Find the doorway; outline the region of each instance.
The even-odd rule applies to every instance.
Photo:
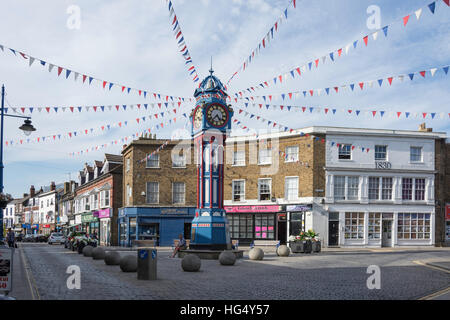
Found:
[[[190,239],[191,237],[191,228],[192,224],[190,223],[184,223],[184,238],[186,239]]]
[[[277,240],[281,241],[280,242],[280,244],[286,244],[287,240],[287,223],[284,219],[284,221],[278,221],[278,225],[277,227],[278,233]]]
[[[382,247],[392,247],[392,220],[383,220],[382,223]]]
[[[329,221],[329,229],[328,236],[329,234],[328,242],[328,246],[338,246],[339,242],[339,221]]]

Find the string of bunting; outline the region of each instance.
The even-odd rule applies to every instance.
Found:
[[[347,55],[350,49],[356,49],[359,43],[365,42],[363,48],[368,46],[369,39],[377,40],[379,34],[383,33],[388,38],[388,29],[397,23],[401,23],[406,26],[411,16],[415,15],[416,19],[419,20],[422,14],[423,10],[428,8],[432,15],[434,15],[436,8],[436,1],[433,2],[425,6],[402,18],[398,19],[391,23],[371,33],[327,54],[320,57],[317,57],[308,62],[292,68],[289,71],[274,77],[270,80],[262,81],[257,85],[245,89],[238,92],[241,96],[246,91],[250,92],[266,88],[272,85],[281,84],[289,79],[295,79],[308,71],[312,71],[318,68],[320,63],[324,65],[326,61],[335,62],[345,54]],[[450,0],[443,0],[443,2],[449,6]]]
[[[21,51],[5,46],[7,45],[0,44],[0,50],[4,51],[6,50],[12,52],[17,57],[21,57],[25,60],[27,60],[30,67],[32,66],[35,61],[39,61],[40,65],[45,68],[48,66],[48,70],[51,74],[53,70],[56,70],[58,77],[68,79],[72,75],[75,82],[79,79],[84,84],[88,84],[89,86],[94,82],[98,83],[105,91],[108,87],[109,92],[114,87],[121,89],[121,92],[129,94],[131,92],[138,93],[139,96],[150,99],[153,95],[154,100],[169,101],[188,101],[192,102],[192,98],[188,98],[166,95],[149,91],[150,90],[139,89],[97,78],[85,74],[78,71],[75,71],[58,65],[29,55]],[[60,77],[62,73],[64,77]]]
[[[441,70],[447,75],[449,70],[449,65],[446,66],[436,67],[429,69],[395,76],[391,76],[374,80],[370,80],[335,86],[325,88],[315,89],[301,90],[293,92],[277,94],[271,94],[260,96],[244,96],[235,94],[235,98],[227,97],[231,100],[234,99],[236,103],[240,99],[244,99],[248,101],[256,99],[264,99],[264,101],[280,98],[284,101],[286,99],[299,98],[302,94],[305,99],[308,96],[314,96],[315,93],[318,97],[323,93],[330,95],[333,91],[337,94],[346,90],[351,90],[352,92],[358,87],[362,90],[369,88],[373,88],[375,83],[380,87],[382,87],[383,83],[387,86],[391,86],[395,78],[402,83],[406,77],[412,81],[420,76],[426,79],[426,74],[430,74],[433,78],[438,71]]]
[[[95,128],[85,129],[81,129],[76,131],[72,131],[65,133],[59,133],[45,136],[41,136],[36,138],[31,138],[12,140],[5,139],[5,146],[18,146],[24,144],[37,143],[52,142],[59,141],[62,139],[72,139],[77,137],[99,133],[107,132],[114,128],[123,128],[127,127],[130,122],[133,123],[133,120],[128,120],[126,121],[120,121],[116,123],[108,124],[103,125]],[[150,115],[137,118],[134,120],[138,124],[154,119],[162,119],[172,115],[177,115],[177,109],[167,110],[164,112],[157,113]],[[183,117],[187,118],[187,114],[183,113]],[[170,118],[169,122],[173,121]]]
[[[128,141],[142,136],[147,133],[151,133],[155,131],[160,130],[171,125],[176,124],[177,120],[181,119],[181,115],[169,120],[156,125],[151,127],[144,130],[139,133],[133,134],[110,142],[105,144],[93,146],[86,148],[77,152],[70,152],[69,155],[72,156],[79,155],[83,155],[83,153],[87,153],[90,151],[98,151],[111,146],[117,145],[119,142],[124,143],[128,142]]]
[[[181,55],[185,59],[185,63],[190,76],[194,78],[191,79],[195,82],[199,81],[199,77],[197,73],[196,69],[192,61],[191,55],[187,47],[185,39],[183,34],[181,30],[180,24],[175,13],[173,4],[170,0],[166,0],[166,3],[168,3],[168,7],[170,18],[174,17],[172,21],[173,30],[176,41],[177,39],[177,44],[180,50]]]
[[[319,107],[296,106],[292,106],[261,104],[257,104],[253,103],[252,106],[255,107],[259,106],[259,109],[263,109],[264,106],[268,111],[270,109],[291,112],[301,112],[304,114],[322,113],[326,115],[335,115],[339,114],[354,115],[357,117],[361,115],[368,116],[373,118],[378,115],[381,117],[398,119],[402,118],[407,119],[427,118],[436,119],[446,119],[450,117],[450,113],[447,114],[428,111],[430,112],[384,111],[386,110],[364,110],[352,108],[345,108]],[[242,109],[238,109],[240,115],[243,111],[247,117],[249,114],[251,118],[256,116]],[[248,108],[249,103],[245,103],[245,107]],[[385,109],[391,110],[391,108],[387,108]]]
[[[234,74],[230,78],[227,82],[227,86],[235,76],[240,72],[244,72],[248,66],[260,52],[261,50],[266,48],[270,42],[274,38],[274,34],[279,31],[278,30],[284,21],[288,19],[288,11],[292,5],[295,10],[296,6],[296,0],[291,0],[288,5],[283,12],[270,29],[265,36],[244,62]]]
[[[21,113],[23,114],[28,113],[32,114],[36,110],[40,113],[44,111],[48,113],[58,113],[58,111],[64,112],[69,111],[72,113],[75,111],[80,113],[83,111],[87,112],[91,111],[96,112],[102,112],[114,110],[121,111],[134,110],[135,106],[139,110],[148,110],[148,106],[152,109],[157,108],[162,109],[163,105],[167,110],[170,106],[173,108],[178,107],[179,109],[184,102],[178,101],[180,102],[168,102],[144,104],[106,105],[108,106],[102,105],[81,106],[59,107],[16,107],[4,108],[6,114],[10,108],[14,113]]]

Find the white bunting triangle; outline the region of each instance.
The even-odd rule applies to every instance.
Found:
[[[378,34],[380,32],[377,31],[372,34],[374,40],[377,40]]]
[[[419,20],[422,12],[422,8],[416,11],[415,10],[415,14],[418,21]]]
[[[29,66],[31,66],[35,60],[36,59],[30,56],[29,59]]]
[[[432,77],[433,77],[437,70],[437,68],[434,68],[430,69],[430,70]]]
[[[49,63],[49,72],[52,72],[52,70],[54,67],[54,65]]]

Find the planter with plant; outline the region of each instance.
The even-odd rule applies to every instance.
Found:
[[[312,245],[311,241],[307,232],[302,231],[298,236],[290,236],[289,239],[289,245],[293,253],[311,253],[312,249]]]

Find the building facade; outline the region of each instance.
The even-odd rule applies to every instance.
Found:
[[[57,204],[57,193],[56,189],[55,182],[52,182],[50,186],[50,191],[46,192],[41,192],[38,197],[38,201],[39,209],[38,217],[36,223],[40,224],[39,225],[40,233],[47,235],[54,231],[56,226]]]
[[[196,191],[196,167],[193,161],[191,141],[172,141],[166,145],[164,140],[160,140],[150,137],[142,137],[130,143],[122,152],[124,161],[123,174],[123,201],[124,207],[119,210],[119,230],[121,246],[131,246],[135,240],[155,239],[159,245],[164,246],[172,245],[173,239],[177,239],[179,234],[183,234],[186,239],[190,239],[191,227],[191,222],[194,217],[197,198]],[[172,150],[175,148],[181,148],[175,153],[172,159]],[[150,155],[159,148],[160,151]]]

